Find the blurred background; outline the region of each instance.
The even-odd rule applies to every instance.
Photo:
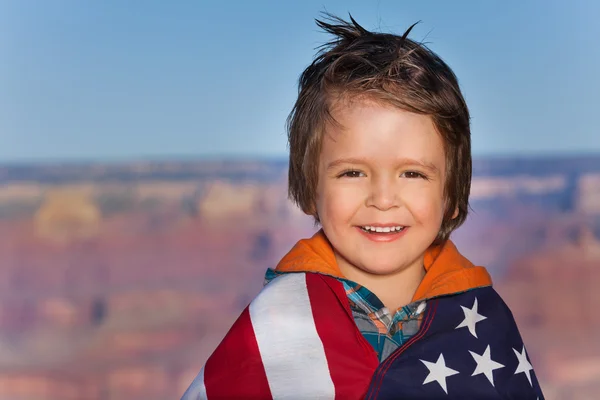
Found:
[[[312,222],[286,200],[287,151],[284,121],[295,100],[297,77],[312,59],[316,47],[328,39],[313,22],[323,10],[345,17],[349,11],[366,28],[399,33],[418,20],[411,38],[428,43],[457,73],[472,113],[474,168],[471,217],[453,236],[462,252],[477,264],[488,267],[502,296],[513,310],[548,400],[600,398],[600,200],[600,133],[597,126],[600,60],[600,3],[591,1],[466,2],[305,0],[301,2],[251,1],[153,1],[0,0],[0,400],[178,399],[242,309],[262,287],[263,275],[296,241],[315,232]]]

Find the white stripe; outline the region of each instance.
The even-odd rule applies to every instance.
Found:
[[[207,396],[206,389],[204,381],[204,366],[198,374],[190,386],[183,395],[181,400],[208,400]]]
[[[265,287],[250,305],[249,310],[251,320],[273,399],[293,398],[298,399],[335,399],[335,389],[330,374],[323,345],[315,326],[306,284],[306,273],[290,273],[275,279]]]

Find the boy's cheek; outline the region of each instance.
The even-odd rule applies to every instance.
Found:
[[[444,203],[441,199],[436,199],[425,196],[415,196],[405,202],[405,205],[409,210],[413,217],[418,223],[426,225],[433,224],[441,224],[445,210]]]
[[[338,219],[342,216],[348,213],[350,208],[352,207],[353,199],[352,201],[353,194],[349,191],[333,191],[328,194],[323,205],[325,210],[330,218]],[[356,200],[354,200],[354,204],[356,204]]]
[[[328,193],[324,193],[317,205],[317,209],[323,226],[328,226],[348,223],[355,214],[358,208],[355,197],[351,194],[347,194],[338,192],[330,192]],[[350,200],[354,198],[354,201]]]
[[[339,185],[332,185],[323,191],[323,198],[327,203],[350,204],[359,204],[364,196],[363,190],[357,185],[345,185],[341,184]]]

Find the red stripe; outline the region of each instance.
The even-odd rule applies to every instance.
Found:
[[[332,380],[336,390],[336,399],[362,399],[367,391],[374,372],[378,366],[378,359],[374,350],[359,331],[353,319],[342,283],[333,278],[327,277],[319,274],[307,273],[306,277],[307,287],[316,328],[323,344]]]
[[[434,300],[430,312],[426,316],[421,330],[401,347],[388,357],[373,380],[377,382],[370,391],[370,394],[367,399],[368,400],[378,397],[381,387],[383,379],[395,359],[397,359],[404,351],[418,340],[420,340],[427,332],[430,327],[436,313],[439,300]]]
[[[204,374],[204,380],[208,399],[225,399],[244,398],[267,399],[272,398],[264,368],[252,326],[248,309],[246,308],[206,363]]]

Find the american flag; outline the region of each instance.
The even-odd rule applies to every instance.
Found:
[[[458,295],[445,297],[430,301],[419,333],[380,365],[374,375],[365,399],[543,399],[543,395],[511,312],[491,286],[472,290]]]
[[[418,333],[381,363],[354,323],[343,286],[334,278],[314,273],[290,273],[272,280],[242,313],[183,396],[181,400],[218,399],[523,399],[544,399],[541,390],[511,312],[493,288],[485,287],[428,301],[421,328]]]

